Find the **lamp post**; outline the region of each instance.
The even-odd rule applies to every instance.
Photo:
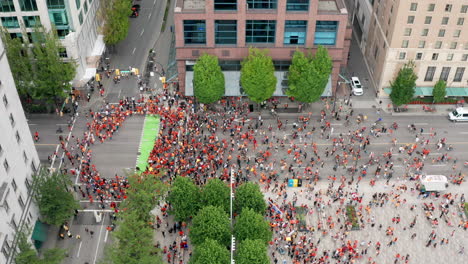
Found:
[[[230,183],[230,212],[231,228],[232,231],[233,227],[233,199],[234,197],[233,188],[235,181],[234,174],[234,170],[235,169],[231,168]],[[231,264],[233,264],[235,263],[234,258],[235,242],[235,238],[232,234],[231,239]]]

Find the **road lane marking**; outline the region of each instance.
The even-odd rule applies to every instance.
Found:
[[[459,134],[468,134],[468,132],[459,132]]]
[[[148,16],[148,20],[151,18],[152,14],[152,12],[150,12]]]
[[[99,250],[99,246],[101,241],[102,229],[103,229],[105,214],[104,216],[101,220],[102,223],[101,226],[98,239],[98,243],[97,245],[95,254],[93,264],[95,264],[97,259],[97,255]]]
[[[414,125],[428,125],[428,123],[414,123]]]
[[[132,52],[132,54],[134,54],[136,50],[136,47],[135,47]]]
[[[142,36],[145,30],[143,28],[140,34],[140,36]]]
[[[428,166],[433,166],[438,167],[447,166],[447,164],[439,164],[437,165],[430,165]]]
[[[104,242],[107,242],[107,240],[109,232],[110,231],[106,230],[105,239],[104,237]]]
[[[77,253],[77,257],[79,257],[82,244],[82,240],[79,245],[78,252]]]

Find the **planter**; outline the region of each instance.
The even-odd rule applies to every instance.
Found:
[[[306,208],[300,207],[296,207],[296,213],[298,224],[298,231],[303,232],[308,232],[309,230],[307,229],[306,216],[307,212]]]
[[[467,219],[468,219],[468,203],[464,203],[464,212]]]
[[[351,230],[359,230],[360,228],[358,216],[357,216],[355,207],[351,205],[347,205],[349,206],[346,206],[346,213],[348,221],[350,222],[352,226]]]

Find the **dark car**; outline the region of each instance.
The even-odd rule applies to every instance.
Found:
[[[140,6],[141,5],[136,4],[131,6],[133,7],[131,8],[132,12],[131,16],[129,17],[135,18],[139,16]]]

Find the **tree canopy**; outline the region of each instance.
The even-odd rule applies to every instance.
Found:
[[[407,63],[400,69],[396,78],[393,82],[390,83],[392,90],[390,96],[390,100],[391,98],[393,104],[397,107],[408,103],[413,99],[415,92],[415,88],[416,84],[417,76],[414,72],[414,63],[410,61]]]
[[[287,91],[287,95],[293,97],[301,102],[308,103],[319,100],[325,89],[329,79],[332,69],[332,61],[327,49],[322,46],[319,46],[314,56],[310,55],[310,54],[306,56],[303,52],[297,50],[293,56],[292,63],[290,66],[288,76],[288,83],[289,87]]]
[[[239,213],[243,210],[249,208],[253,209],[256,212],[263,215],[267,207],[262,193],[258,185],[251,182],[247,182],[240,185],[236,190],[234,202],[234,208],[237,213]]]
[[[197,247],[203,243],[207,239],[211,239],[215,240],[222,245],[226,247],[230,245],[231,239],[231,234],[230,221],[228,216],[226,212],[224,212],[222,208],[213,206],[206,206],[199,211],[197,215],[193,218],[192,223],[190,230],[190,238],[192,243]]]
[[[253,239],[251,240],[259,239],[265,243],[265,245],[272,240],[272,233],[268,221],[265,220],[263,216],[257,213],[251,208],[246,208],[236,217],[236,221],[234,227],[234,235],[238,241],[242,241],[246,239]]]
[[[205,242],[194,248],[194,253],[190,260],[190,264],[225,264],[230,262],[230,253],[228,249],[224,246],[219,244],[216,240],[210,239],[206,239]]]
[[[433,96],[434,102],[439,103],[444,101],[445,100],[446,92],[446,82],[443,80],[439,80],[435,85],[433,89]]]
[[[42,257],[39,257],[36,252],[32,247],[32,244],[28,241],[27,236],[28,234],[22,231],[18,232],[18,246],[19,252],[15,258],[15,263],[18,264],[60,264],[64,260],[66,256],[66,251],[63,249],[59,249],[55,248],[44,250],[46,251],[42,253]]]
[[[176,221],[185,221],[192,217],[196,214],[200,207],[200,192],[199,188],[195,185],[191,179],[187,177],[178,176],[173,183],[167,200],[170,202],[172,208],[171,212],[175,217]]]
[[[274,65],[271,57],[267,56],[268,50],[260,50],[252,47],[249,51],[249,55],[242,61],[241,76],[241,84],[243,89],[250,99],[255,102],[260,103],[270,98],[276,89],[277,80],[274,74]]]
[[[203,187],[201,194],[201,203],[205,206],[211,205],[214,206],[218,206],[222,208],[226,213],[230,213],[230,190],[227,184],[219,179],[214,178],[209,180]]]
[[[205,104],[210,104],[215,102],[222,98],[225,92],[225,80],[224,75],[218,63],[218,58],[215,56],[207,54],[201,55],[194,66],[193,75],[193,80],[194,94],[198,101]]]
[[[240,243],[237,250],[236,259],[236,264],[269,264],[270,262],[269,258],[267,254],[267,249],[263,241],[258,239],[256,240],[246,239]]]
[[[102,6],[103,10],[102,13],[106,22],[103,29],[104,35],[104,42],[108,45],[114,45],[123,40],[127,37],[129,29],[130,24],[129,17],[132,13],[131,6],[132,8],[132,0],[110,0],[107,4]]]

